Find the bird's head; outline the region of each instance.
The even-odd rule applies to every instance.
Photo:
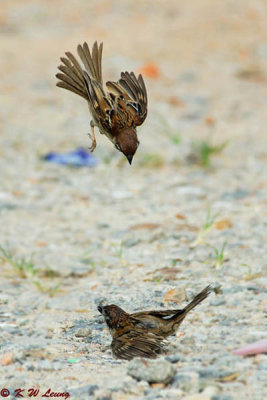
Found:
[[[112,304],[113,305],[102,306],[98,306],[98,310],[103,316],[107,325],[110,329],[112,329],[120,327],[121,323],[127,314],[124,310],[117,306]]]
[[[115,145],[116,149],[122,152],[125,156],[130,164],[132,163],[132,160],[135,153],[139,145],[139,143],[137,135],[135,128],[130,127],[132,128],[123,129],[116,137]]]

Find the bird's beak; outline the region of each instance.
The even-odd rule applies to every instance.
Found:
[[[102,306],[98,306],[98,310],[102,315],[103,311],[103,307]]]
[[[131,165],[133,157],[132,155],[129,155],[125,157],[127,158],[130,165]]]

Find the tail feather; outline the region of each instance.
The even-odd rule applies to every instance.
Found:
[[[66,52],[66,57],[61,57],[61,61],[63,65],[61,65],[57,68],[61,71],[55,76],[60,80],[57,82],[57,86],[71,91],[88,100],[89,100],[86,82],[85,83],[84,71],[80,64],[73,54],[69,52]],[[84,43],[83,46],[79,45],[78,46],[77,50],[82,62],[85,69],[90,77],[93,81],[97,81],[102,88],[102,53],[103,45],[102,43],[98,46],[97,42],[95,42],[92,49],[92,56],[87,43]]]
[[[77,76],[73,70],[74,69],[61,65],[57,68],[67,76],[73,81],[82,89],[84,85],[83,84],[83,83]]]
[[[213,289],[212,289],[211,285],[208,285],[208,286],[195,296],[194,298],[183,310],[185,313],[186,314],[200,303],[206,298],[207,298],[210,293],[211,293]]]
[[[80,45],[78,45],[77,50],[78,54],[80,57],[83,63],[86,70],[91,77],[95,77],[96,73],[89,50],[88,51],[88,55],[85,51],[84,48]]]
[[[207,286],[207,287],[194,297],[194,298],[184,309],[180,310],[179,310],[169,319],[171,328],[173,333],[176,332],[176,331],[186,316],[189,311],[190,311],[205,299],[211,292],[213,290],[211,286]],[[166,336],[170,335],[168,333]]]
[[[80,85],[75,82],[70,76],[66,74],[65,74],[60,73],[56,74],[56,77],[67,84],[71,86],[76,86],[76,85],[78,86],[77,89],[80,88]]]
[[[101,42],[98,49],[97,63],[98,75],[98,80],[101,84],[102,85],[103,85],[102,76],[102,56],[103,46],[103,42]]]
[[[56,86],[71,91],[84,98],[87,100],[88,100],[88,98],[87,94],[80,90],[76,87],[63,81],[58,81],[60,82],[57,82]]]
[[[92,55],[89,49],[88,45],[86,42],[82,45],[84,46],[78,45],[77,50],[80,57],[87,71],[91,78],[95,79],[97,81],[102,85],[102,73],[101,69],[102,61],[102,51],[103,45],[102,43],[98,46],[97,42],[94,43],[92,50]]]
[[[65,53],[67,56],[71,61],[73,65],[72,68],[73,70],[82,81],[83,78],[82,69],[79,63],[75,57],[74,57],[72,53],[68,52]]]

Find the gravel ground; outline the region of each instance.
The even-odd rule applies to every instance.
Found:
[[[3,387],[12,393],[22,387],[25,398],[30,387],[40,388],[37,399],[51,387],[50,395],[69,392],[71,399],[151,399],[224,400],[244,399],[259,400],[266,398],[266,354],[243,358],[232,354],[233,350],[266,337],[263,318],[266,307],[266,148],[266,74],[267,56],[266,5],[264,1],[241,0],[220,2],[205,0],[198,5],[192,0],[185,3],[152,1],[110,1],[56,0],[52,2],[21,0],[2,0],[0,14],[1,77],[0,142],[0,264],[1,270],[0,293],[1,347],[0,398],[4,397]],[[43,162],[42,156],[51,151],[64,152],[88,146],[89,115],[84,101],[55,87],[55,75],[60,56],[86,39],[91,45],[96,39],[104,41],[104,78],[117,79],[121,70],[143,70],[149,93],[149,117],[138,133],[141,143],[131,168],[106,139],[98,136],[98,148],[94,151],[99,163],[95,168],[72,168]],[[187,317],[176,337],[170,339],[166,355],[145,364],[138,359],[128,362],[113,359],[109,348],[110,336],[97,309],[98,303],[115,303],[129,311],[180,307],[209,283],[215,284],[216,291]],[[205,158],[203,143],[218,151]]]

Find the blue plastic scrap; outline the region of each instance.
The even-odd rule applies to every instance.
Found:
[[[65,153],[50,152],[43,157],[45,161],[62,165],[70,166],[75,167],[84,167],[82,166],[90,167],[94,167],[97,165],[98,159],[93,156],[91,152],[88,152],[82,148],[78,148],[77,150]]]

